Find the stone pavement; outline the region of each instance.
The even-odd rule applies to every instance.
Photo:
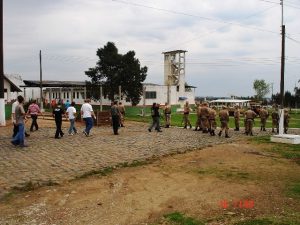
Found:
[[[141,161],[152,157],[166,155],[173,153],[196,149],[217,144],[236,141],[245,136],[240,132],[229,131],[232,138],[226,139],[218,136],[212,137],[207,134],[203,134],[189,129],[174,128],[164,129],[162,133],[152,131],[150,134],[147,130],[147,124],[131,122],[127,124],[125,128],[120,129],[120,135],[112,135],[112,127],[94,127],[92,130],[92,137],[87,137],[80,132],[76,135],[72,136],[67,135],[68,122],[63,124],[65,135],[62,139],[54,139],[55,128],[53,126],[54,120],[43,125],[44,121],[39,120],[40,127],[39,131],[31,132],[31,136],[27,139],[29,147],[25,148],[15,147],[11,143],[12,126],[0,127],[0,197],[14,188],[21,188],[25,186],[30,182],[34,184],[43,185],[71,180],[77,177],[90,172],[96,170],[126,162],[130,163],[135,160]],[[79,127],[79,131],[83,131],[83,127]]]

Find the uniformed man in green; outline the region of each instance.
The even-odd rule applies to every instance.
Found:
[[[171,113],[171,107],[166,101],[164,108],[163,107],[165,122],[165,128],[169,128],[170,127]]]
[[[187,100],[184,106],[183,117],[184,125],[184,129],[188,128],[187,127],[187,125],[189,125],[191,129],[192,127],[192,126],[189,119],[189,114],[191,110],[189,104],[189,103]]]
[[[290,117],[287,109],[284,109],[284,133],[287,134],[287,132],[289,125],[289,119]]]
[[[228,126],[229,118],[229,113],[226,106],[222,106],[222,110],[219,112],[219,116],[221,124],[221,130],[218,135],[221,136],[223,131],[224,129],[225,131],[225,138],[229,138],[228,132],[229,128]]]
[[[276,132],[279,133],[279,118],[278,107],[275,105],[271,115],[272,119],[272,133],[275,133],[275,129],[273,128],[276,128]]]
[[[213,107],[209,109],[209,128],[210,134],[211,136],[215,136],[216,122],[216,115],[217,115],[216,111],[216,107],[214,105]]]
[[[246,126],[245,129],[246,127],[246,135],[254,136],[253,135],[253,130],[254,118],[258,115],[249,107],[248,106],[248,110],[244,113]]]
[[[208,120],[209,116],[209,112],[208,103],[205,102],[201,108],[200,112],[201,122],[203,130],[203,133],[208,133],[209,127],[209,122]]]
[[[237,105],[235,106],[234,115],[235,127],[234,131],[239,131],[240,123],[240,113],[239,106]]]
[[[266,131],[265,126],[266,128],[266,122],[269,115],[269,114],[265,106],[260,110],[259,114],[261,122],[261,131]]]

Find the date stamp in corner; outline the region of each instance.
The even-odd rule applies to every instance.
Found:
[[[254,207],[254,200],[249,199],[239,200],[235,200],[229,201],[226,199],[224,199],[219,202],[219,206],[223,209],[235,208],[236,209],[253,209]]]

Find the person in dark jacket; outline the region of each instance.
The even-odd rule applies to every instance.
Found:
[[[150,127],[149,126],[148,130],[150,133],[154,127],[157,132],[162,132],[160,128],[160,119],[159,104],[155,103],[154,102],[151,108],[152,123]]]
[[[114,135],[118,135],[119,133],[118,134],[118,129],[120,125],[120,112],[118,106],[118,102],[116,101],[114,101],[113,105],[111,107],[111,111],[112,123]]]
[[[52,112],[54,119],[55,117],[56,129],[55,138],[58,139],[62,137],[63,137],[64,133],[63,133],[61,128],[62,126],[62,116],[65,116],[65,111],[62,109],[60,104],[58,104],[53,110],[53,114]]]

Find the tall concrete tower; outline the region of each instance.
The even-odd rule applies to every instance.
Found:
[[[188,51],[182,50],[173,50],[175,51],[163,52],[164,56],[164,85],[167,85],[168,87],[173,86],[177,86],[177,92],[179,92],[179,96],[183,96],[183,95],[185,91],[185,53]]]

